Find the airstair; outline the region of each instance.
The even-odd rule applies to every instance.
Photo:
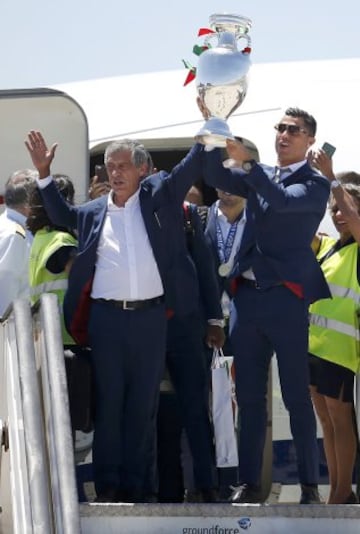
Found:
[[[312,506],[301,506],[293,504],[274,504],[256,505],[206,504],[111,504],[79,503],[68,403],[66,380],[58,305],[55,295],[46,294],[41,297],[39,308],[32,310],[26,300],[16,300],[12,310],[0,325],[0,374],[1,378],[0,401],[0,441],[1,445],[0,500],[0,532],[4,534],[178,534],[238,534],[247,530],[252,534],[283,533],[338,534],[358,534],[360,530],[360,505]]]

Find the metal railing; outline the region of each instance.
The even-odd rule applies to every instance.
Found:
[[[6,488],[6,475],[1,471],[0,487],[2,496],[8,492],[12,512],[11,531],[15,534],[77,534],[81,532],[78,499],[75,478],[75,470],[66,378],[58,302],[56,295],[46,294],[40,298],[40,305],[33,311],[25,298],[14,301],[13,311],[3,318],[1,327],[3,342],[0,348],[1,362],[1,386],[6,388],[6,393],[2,395],[1,420],[7,422],[9,434],[9,471],[10,487]]]

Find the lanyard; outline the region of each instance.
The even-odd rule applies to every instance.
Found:
[[[221,263],[227,263],[230,257],[234,243],[236,233],[239,221],[239,219],[232,223],[227,235],[226,241],[225,242],[222,231],[218,220],[216,217],[216,225],[217,245],[219,258]]]

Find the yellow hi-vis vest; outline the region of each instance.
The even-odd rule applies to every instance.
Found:
[[[68,333],[65,327],[62,308],[65,293],[68,283],[68,274],[64,270],[60,273],[54,274],[46,269],[46,264],[48,260],[56,251],[65,246],[77,247],[77,240],[69,233],[57,230],[50,230],[46,227],[37,231],[34,237],[30,252],[29,275],[30,294],[32,303],[35,303],[40,297],[42,293],[55,293],[58,297],[60,308],[60,314],[62,325],[62,333],[64,345],[74,345],[75,341]]]
[[[359,369],[360,357],[360,339],[358,315],[360,307],[360,288],[357,277],[358,243],[352,243],[343,247],[324,260],[321,266],[330,289],[333,299],[321,299],[310,306],[309,352],[314,355],[347,368],[356,373]],[[335,238],[323,237],[320,249],[317,255],[318,259],[323,258],[335,243]]]

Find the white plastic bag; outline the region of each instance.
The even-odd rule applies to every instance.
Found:
[[[232,383],[228,364],[221,350],[214,349],[213,359],[211,367],[212,379],[212,415],[215,439],[216,461],[217,467],[234,467],[238,466],[238,453],[237,442],[234,424],[232,389]]]

